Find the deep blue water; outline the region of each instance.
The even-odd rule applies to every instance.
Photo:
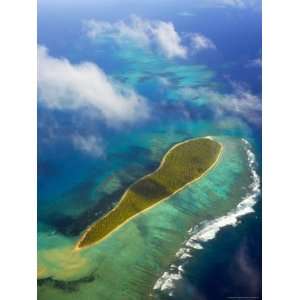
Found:
[[[172,97],[168,98],[169,92],[159,88],[157,82],[146,81],[131,85],[142,95],[148,98],[151,110],[149,119],[119,128],[112,128],[101,120],[89,119],[80,111],[65,111],[49,109],[39,102],[38,109],[38,197],[39,223],[48,225],[59,231],[69,227],[77,233],[74,227],[76,216],[83,218],[92,210],[93,214],[101,205],[107,209],[113,204],[100,193],[96,191],[99,184],[115,173],[131,174],[131,178],[123,176],[122,186],[126,186],[157,165],[157,161],[149,151],[147,139],[156,135],[160,137],[175,135],[173,140],[193,137],[196,132],[205,135],[228,135],[246,138],[252,141],[260,170],[261,168],[261,125],[252,123],[252,120],[239,117],[243,125],[220,129],[215,124],[220,121],[209,103],[200,106],[188,101],[172,101]],[[103,43],[100,47],[90,42],[82,30],[82,21],[91,18],[109,21],[114,21],[126,18],[133,14],[149,19],[159,19],[173,22],[178,32],[200,32],[214,41],[217,50],[205,50],[194,56],[184,63],[189,66],[200,65],[206,68],[199,76],[212,73],[208,79],[204,81],[203,86],[215,86],[218,93],[229,94],[233,92],[231,82],[239,82],[254,95],[261,97],[261,67],[250,63],[261,57],[261,9],[242,9],[234,7],[218,8],[212,6],[202,7],[191,1],[176,3],[172,1],[163,1],[158,4],[150,1],[105,1],[101,3],[93,1],[73,3],[56,1],[52,2],[40,0],[38,18],[38,44],[46,46],[53,57],[64,57],[74,64],[84,61],[90,61],[96,64],[109,75],[119,78],[128,69],[128,63],[114,54],[112,45]],[[184,280],[178,288],[177,299],[200,299],[217,300],[232,296],[245,296],[260,295],[261,277],[261,202],[256,205],[256,213],[244,217],[242,223],[235,228],[226,228],[217,234],[217,238],[207,243],[206,248],[195,255],[192,263],[187,266]],[[83,135],[92,134],[102,138],[105,155],[99,158],[82,153],[69,142],[74,133]],[[178,15],[184,11],[190,11],[196,16],[184,17]],[[222,118],[228,118],[234,116],[231,111],[226,111]],[[150,72],[158,72],[158,69],[150,66]],[[124,80],[130,82],[130,73]],[[87,226],[78,222],[79,226]],[[241,259],[246,266],[241,265]],[[177,66],[182,63],[177,61]]]
[[[211,300],[228,299],[232,298],[239,299],[258,297],[255,299],[261,299],[262,295],[261,274],[262,267],[261,254],[262,239],[261,228],[261,201],[255,207],[256,213],[245,216],[239,225],[235,228],[225,228],[217,234],[217,238],[205,244],[205,249],[200,251],[195,254],[191,262],[185,265],[185,270],[184,277],[176,287],[173,297],[162,295],[160,299],[207,299]]]

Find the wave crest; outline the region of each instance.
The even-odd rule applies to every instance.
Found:
[[[252,152],[250,144],[247,140],[242,139],[243,145],[244,145],[251,174],[251,182],[249,186],[249,191],[237,206],[227,214],[223,216],[210,221],[204,221],[188,230],[189,238],[183,243],[183,247],[179,249],[175,255],[177,256],[178,262],[170,266],[168,271],[164,272],[162,276],[157,280],[153,288],[155,290],[167,291],[170,297],[172,296],[175,285],[176,282],[181,279],[184,272],[184,266],[192,256],[192,250],[199,250],[203,249],[203,243],[215,238],[216,234],[224,227],[229,226],[235,226],[239,223],[239,219],[243,216],[254,212],[253,208],[257,201],[257,197],[260,193],[260,178],[256,171],[256,163],[255,154]]]

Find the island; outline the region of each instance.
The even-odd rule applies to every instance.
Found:
[[[86,229],[76,245],[75,250],[91,246],[103,240],[123,225],[138,215],[143,213],[169,198],[206,174],[217,162],[222,152],[222,145],[209,136],[204,138],[197,138],[184,141],[173,146],[164,156],[158,168],[153,172],[141,178],[130,186],[128,188],[123,195],[116,206],[109,212]]]

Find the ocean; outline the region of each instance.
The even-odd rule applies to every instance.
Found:
[[[104,116],[87,106],[77,108],[57,105],[49,107],[39,90],[38,108],[38,299],[203,299],[214,300],[246,297],[260,299],[261,295],[261,101],[261,12],[259,7],[238,7],[213,4],[199,5],[189,0],[184,4],[167,1],[155,6],[151,1],[140,2],[125,0],[121,4],[116,1],[99,3],[95,1],[79,2],[75,4],[40,1],[38,12],[38,45],[48,48],[47,61],[67,61],[73,66],[88,62],[98,66],[123,95],[134,98],[130,90],[141,96],[143,105],[140,110],[124,115],[109,98]],[[103,243],[79,252],[73,252],[75,243],[86,228],[114,206],[128,186],[157,167],[164,153],[173,145],[188,138],[210,136],[223,143],[225,151],[219,164],[204,178],[147,213],[138,217],[124,226]],[[92,39],[87,35],[86,21],[91,19],[108,22],[110,27],[121,19],[129,24],[133,14],[152,26],[151,19],[171,22],[182,37],[182,43],[188,47],[189,34],[200,32],[214,42],[215,48],[189,54],[187,58],[170,59],[155,48],[142,47],[133,40],[115,36],[111,30]]]

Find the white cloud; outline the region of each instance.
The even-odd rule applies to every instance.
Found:
[[[215,95],[216,103],[220,110],[227,112],[234,113],[241,116],[251,123],[258,123],[257,115],[261,110],[261,98],[253,94],[249,91],[239,86],[237,86],[233,94],[227,94],[220,98],[217,94]]]
[[[202,93],[203,88],[195,88],[187,86],[188,87],[184,87],[179,90],[179,93],[184,99],[189,100],[190,100],[201,97],[202,94],[203,96],[203,91]]]
[[[129,22],[120,21],[113,23],[108,22],[104,21],[99,21],[92,19],[83,22],[88,37],[95,39],[102,35],[108,35],[112,37],[117,41],[120,41],[121,39],[128,38],[133,40],[141,45],[145,46],[150,43],[150,34],[152,29],[150,23],[136,16],[131,16]]]
[[[133,15],[126,22],[122,20],[112,23],[104,21],[88,20],[83,23],[88,37],[92,39],[96,39],[107,36],[113,38],[115,42],[120,44],[128,39],[133,41],[139,46],[147,48],[157,49],[168,58],[187,58],[189,52],[193,53],[195,50],[210,49],[216,49],[215,45],[211,40],[200,33],[185,33],[181,35],[176,31],[173,23],[164,21],[143,19],[137,16]],[[188,46],[182,44],[184,39],[191,46],[190,50]]]
[[[179,12],[178,15],[180,16],[187,17],[191,17],[196,16],[196,15],[192,13],[187,11],[182,11],[184,12]]]
[[[177,57],[186,58],[187,54],[187,50],[181,43],[181,39],[177,32],[176,31],[173,24],[160,21],[159,21],[155,27],[153,29],[155,39],[165,55],[169,58]]]
[[[220,0],[215,2],[218,2],[216,3],[222,4],[228,6],[243,7],[245,7],[246,3],[246,1],[242,0]]]
[[[250,60],[246,65],[246,67],[262,67],[262,62],[261,58],[255,58],[257,59]]]
[[[84,136],[77,134],[73,136],[72,137],[72,142],[75,148],[89,155],[96,157],[100,157],[104,155],[104,151],[102,139],[93,135]]]
[[[163,76],[159,76],[157,77],[158,81],[162,86],[167,87],[171,86],[172,84],[171,80],[166,77]]]
[[[196,34],[191,34],[191,43],[192,47],[196,50],[209,49],[216,49],[216,47],[214,43],[209,39],[203,35],[198,33]]]
[[[91,108],[102,117],[106,121],[108,125],[114,125],[119,122],[131,122],[137,119],[146,117],[148,110],[144,99],[134,91],[117,82],[113,82],[96,64],[89,62],[85,62],[78,64],[73,64],[64,58],[56,58],[49,55],[47,49],[42,46],[38,46],[38,84],[39,98],[42,103],[50,108],[63,109],[70,109]]]
[[[90,20],[85,21],[84,24],[88,37],[95,39],[104,35],[110,36],[117,41],[124,39],[129,39],[133,40],[141,46],[158,48],[167,58],[187,58],[187,49],[183,44],[180,36],[175,29],[174,25],[170,22],[146,20],[136,16],[131,16],[127,22],[123,21],[112,23],[102,21]]]
[[[205,99],[209,101],[208,103],[212,105],[216,116],[221,116],[225,113],[230,113],[235,115],[241,117],[249,122],[249,123],[258,124],[260,123],[261,101],[261,98],[253,94],[242,86],[236,83],[232,83],[233,87],[233,92],[228,94],[223,94],[215,91],[209,88],[183,88],[180,92],[182,96],[185,100],[190,100],[197,99],[194,101]],[[203,103],[201,100],[201,104]]]
[[[241,9],[255,8],[259,8],[261,4],[261,0],[204,0],[202,4],[211,6],[232,7],[238,8]]]

